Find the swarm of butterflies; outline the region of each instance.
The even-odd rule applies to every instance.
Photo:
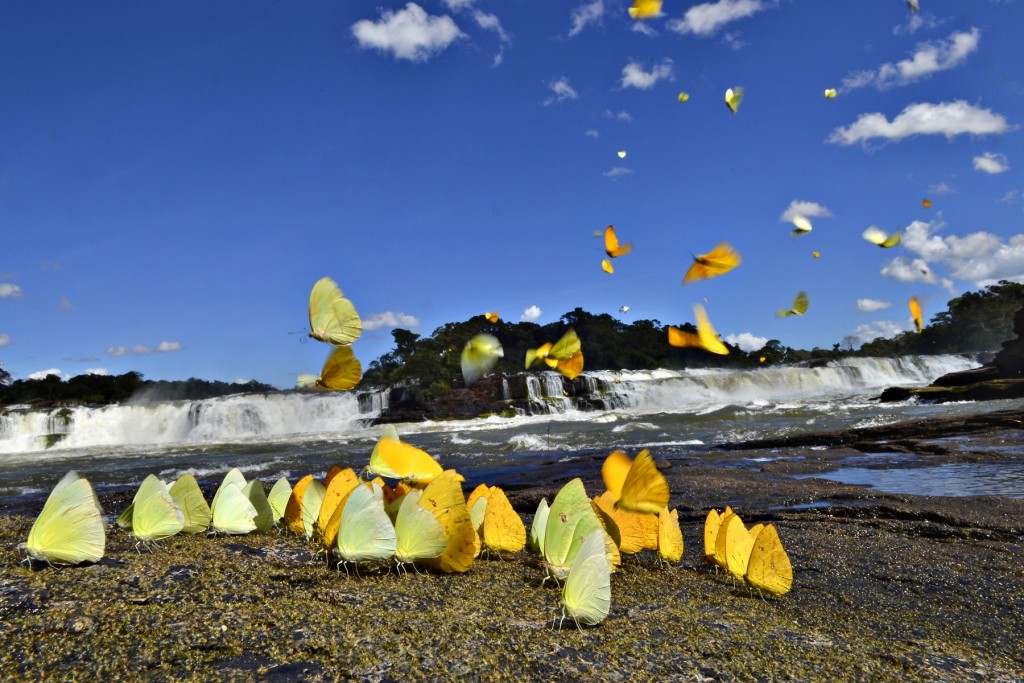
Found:
[[[370,563],[392,564],[400,571],[416,564],[444,573],[465,573],[482,551],[495,554],[520,552],[526,545],[540,556],[547,577],[562,583],[562,619],[593,626],[607,618],[611,603],[611,576],[625,555],[654,550],[662,563],[677,564],[683,556],[684,543],[677,510],[669,510],[670,488],[646,448],[633,459],[620,450],[609,455],[601,468],[606,491],[591,500],[578,477],[564,486],[550,503],[541,499],[529,532],[500,487],[481,484],[465,498],[462,486],[465,478],[453,469],[444,469],[430,454],[400,439],[394,427],[387,426],[360,477],[352,468],[332,467],[322,481],[308,474],[293,486],[282,476],[267,494],[260,479],[247,480],[238,468],[227,472],[209,505],[193,475],[187,473],[171,484],[149,474],[115,524],[134,536],[137,550],[155,548],[160,541],[180,533],[245,534],[283,529],[309,540],[338,568]],[[21,548],[30,560],[58,564],[97,562],[104,556],[107,518],[89,481],[71,471],[55,486]],[[793,569],[773,525],[748,529],[728,507],[722,518],[712,509],[705,526],[705,558],[754,588],[778,596],[791,590]]]

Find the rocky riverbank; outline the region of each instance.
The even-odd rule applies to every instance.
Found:
[[[940,498],[884,493],[814,477],[859,459],[890,437],[912,449],[922,464],[983,462],[1022,463],[1016,446],[1024,437],[1024,413],[1006,413],[953,423],[929,422],[832,435],[830,442],[753,443],[708,454],[704,464],[663,461],[687,544],[681,565],[661,568],[649,554],[628,558],[614,578],[610,618],[596,627],[551,629],[559,595],[530,553],[480,560],[464,575],[408,574],[363,567],[358,576],[329,571],[310,545],[292,536],[173,537],[153,552],[138,553],[126,532],[111,528],[106,557],[97,565],[73,568],[25,567],[15,546],[26,538],[34,515],[9,509],[0,524],[0,677],[48,680],[422,680],[451,679],[508,680],[890,680],[1011,681],[1024,679],[1024,621],[1024,501],[1004,498]],[[708,508],[731,505],[749,522],[774,521],[794,564],[794,591],[780,598],[763,598],[708,568],[702,559],[702,524]],[[555,455],[510,494],[526,521],[542,495],[550,496],[563,482]],[[595,456],[587,491],[598,492],[600,457]],[[103,500],[111,512],[124,501]]]

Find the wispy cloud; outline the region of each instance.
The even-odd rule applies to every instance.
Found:
[[[481,11],[473,7],[475,0],[444,0],[444,4],[452,11],[459,12],[469,12],[478,26],[486,30],[495,32],[499,38],[500,44],[499,52],[495,55],[492,65],[497,66],[502,63],[505,48],[511,43],[511,39],[505,30],[500,20],[496,15]]]
[[[891,338],[901,333],[909,330],[912,327],[906,323],[902,324],[892,321],[876,321],[859,325],[848,336],[844,337],[844,343],[848,344],[854,347],[858,347],[868,342],[873,341],[878,338]]]
[[[882,113],[863,114],[851,126],[835,128],[827,142],[846,146],[878,139],[885,141],[898,141],[916,135],[943,135],[950,139],[961,134],[982,135],[1004,133],[1012,128],[1003,116],[986,109],[973,106],[962,100],[935,104],[927,103],[917,103],[909,105],[890,122]]]
[[[748,17],[766,8],[767,4],[761,0],[720,0],[692,6],[686,11],[682,19],[673,20],[668,23],[668,29],[683,34],[691,34],[703,37],[708,37],[713,35],[721,28],[731,22]]]
[[[620,167],[616,166],[602,173],[603,176],[613,178],[622,176],[627,175],[633,173],[633,171],[626,167]]]
[[[884,301],[866,298],[857,299],[857,309],[863,312],[871,313],[886,309],[892,306],[891,302]]]
[[[546,106],[572,99],[577,99],[579,95],[575,89],[570,85],[567,77],[563,76],[552,81],[547,85],[554,94],[544,101],[542,105]]]
[[[728,343],[739,348],[744,351],[749,353],[761,349],[769,341],[767,337],[760,337],[748,332],[726,335],[723,339]]]
[[[645,21],[633,21],[631,25],[631,30],[635,32],[640,33],[648,37],[653,38],[659,35],[658,31],[651,27],[650,24]]]
[[[605,116],[612,119],[624,121],[631,122],[633,119],[632,115],[625,111],[615,112],[609,110],[605,110]]]
[[[70,312],[75,309],[73,305],[65,296],[61,296],[59,300],[59,306],[62,310]]]
[[[118,357],[128,355],[143,355],[155,353],[167,353],[181,350],[183,347],[181,343],[176,341],[162,341],[154,348],[147,345],[138,344],[131,346],[112,346],[107,348],[106,352],[109,356]]]
[[[538,306],[532,305],[526,309],[521,316],[520,321],[523,322],[535,322],[541,316],[542,312]]]
[[[915,221],[904,230],[902,245],[928,263],[938,263],[948,267],[953,277],[972,283],[975,287],[984,287],[1002,280],[1024,282],[1024,234],[1013,235],[1004,241],[1001,237],[984,231],[980,231],[961,236],[952,235],[942,236],[936,233],[943,227],[941,223],[934,224],[921,221]]]
[[[645,71],[639,63],[630,61],[622,70],[621,87],[625,88],[632,87],[645,90],[652,88],[659,80],[673,80],[673,61],[666,58],[661,64],[653,66],[650,71]]]
[[[579,34],[583,29],[592,24],[600,24],[603,18],[605,11],[603,0],[595,0],[592,2],[583,4],[578,6],[572,10],[571,15],[572,26],[569,31],[569,37],[573,37]]]
[[[599,131],[595,129],[589,129],[583,132],[585,136],[594,138],[598,138],[600,135]]]
[[[363,319],[362,323],[363,329],[370,330],[386,328],[395,328],[400,327],[404,328],[415,327],[421,323],[420,319],[412,315],[397,311],[386,311],[379,313],[374,313]]]
[[[945,182],[940,182],[940,183],[929,185],[928,190],[932,195],[946,195],[955,192],[954,188]]]
[[[21,287],[19,285],[11,283],[0,283],[0,298],[20,298],[23,294]]]
[[[379,21],[361,20],[352,25],[351,30],[361,47],[392,54],[396,58],[422,63],[441,51],[464,35],[450,16],[431,16],[417,4],[410,2],[400,11],[382,10]]]
[[[909,84],[928,77],[935,73],[951,69],[963,64],[971,54],[977,50],[980,39],[980,30],[973,27],[970,31],[953,33],[945,40],[918,44],[910,57],[895,63],[887,63],[874,70],[857,71],[847,75],[842,82],[844,90],[851,90],[870,85],[880,90],[885,90]]]
[[[0,333],[0,347],[9,345],[10,341],[10,336],[5,333]]]
[[[831,217],[832,215],[827,207],[816,202],[803,200],[799,200],[794,199],[787,208],[780,216],[780,222],[791,222],[795,216],[800,215],[808,218],[821,217]]]
[[[990,174],[997,174],[1005,172],[1009,169],[1007,158],[1002,154],[986,152],[981,155],[973,158],[973,168],[975,170]]]
[[[44,379],[50,375],[55,375],[64,380],[68,379],[68,375],[63,372],[58,368],[49,368],[49,369],[37,371],[32,373],[27,376],[27,379],[34,380],[39,380]]]

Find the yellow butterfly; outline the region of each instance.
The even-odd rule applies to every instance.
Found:
[[[922,200],[922,204],[923,208],[930,208],[932,205],[932,201],[926,198]]]
[[[699,303],[693,306],[695,315],[697,334],[686,332],[672,326],[668,327],[668,339],[670,345],[678,347],[697,347],[721,355],[728,355],[728,348],[723,344],[708,318],[705,309]]]
[[[809,301],[806,293],[801,291],[796,295],[792,308],[787,310],[783,309],[778,310],[775,317],[786,317],[803,315],[808,311]]]
[[[298,481],[293,488],[286,507],[283,519],[286,527],[296,534],[304,535],[307,539],[312,538],[325,492],[326,488],[323,484],[315,479],[312,474],[308,474]]]
[[[664,561],[672,564],[677,563],[681,560],[684,550],[684,541],[678,519],[678,511],[674,509],[670,511],[665,507],[658,514],[658,555]]]
[[[362,369],[360,361],[356,358],[350,346],[337,346],[331,353],[322,368],[320,378],[308,374],[300,375],[297,381],[297,389],[317,389],[339,391],[346,391],[356,387],[362,376]]]
[[[615,258],[632,252],[632,241],[621,245],[611,224],[605,229],[604,236],[605,251],[609,258]]]
[[[898,245],[901,240],[901,233],[898,231],[888,235],[877,227],[873,225],[866,228],[862,235],[866,240],[883,248],[890,248]]]
[[[582,372],[584,360],[581,349],[581,343],[574,330],[570,328],[559,341],[553,344],[547,343],[536,349],[527,349],[525,367],[529,368],[538,360],[543,360],[549,367],[558,371],[569,379],[574,379]]]
[[[485,501],[485,508],[482,526],[481,537],[484,546],[496,552],[509,552],[514,553],[523,549],[526,544],[526,533],[525,526],[518,514],[514,510],[503,490],[496,486],[489,488],[486,495],[479,498]]]
[[[680,103],[687,102],[689,99],[689,94],[685,92],[680,92],[677,99]]]
[[[793,581],[793,572],[792,565],[773,524],[768,524],[762,528],[755,538],[747,563],[745,579],[749,585],[777,596],[781,596],[791,590]]]
[[[346,468],[331,476],[326,486],[316,522],[316,528],[325,547],[332,548],[335,544],[338,526],[329,527],[332,518],[354,488],[359,485],[360,481],[355,471],[351,468]]]
[[[817,259],[818,258],[820,257],[820,252],[818,251],[813,251],[812,254],[813,258]]]
[[[489,334],[482,333],[475,336],[467,342],[461,354],[460,363],[464,380],[468,386],[491,370],[499,358],[503,356],[503,347],[497,338]]]
[[[836,97],[837,93],[836,89],[832,88],[824,90],[824,96],[828,99],[833,99]]]
[[[617,156],[621,159],[621,158],[625,158],[627,156],[627,152],[625,150],[621,150],[617,152]]]
[[[31,527],[27,542],[18,546],[32,559],[59,564],[77,564],[83,562],[97,562],[103,557],[105,549],[105,521],[95,493],[89,481],[70,470],[52,490],[41,512]]]
[[[630,17],[636,20],[642,20],[657,17],[660,13],[663,4],[662,0],[633,0],[633,4],[628,10]]]
[[[909,300],[909,308],[912,316],[918,333],[921,333],[923,328],[922,317],[922,310],[919,302],[916,297],[911,297]]]
[[[416,487],[425,486],[442,473],[443,468],[434,458],[424,451],[410,444],[384,435],[372,452],[367,470],[368,473],[405,481]]]
[[[498,322],[499,316],[498,312],[485,312],[484,316],[490,323],[494,324]]]
[[[447,573],[468,571],[478,551],[479,541],[467,508],[461,485],[462,477],[453,470],[445,470],[431,481],[423,490],[418,504],[433,514],[444,530],[447,541],[446,549],[437,558],[425,560],[428,565]]]
[[[656,550],[658,546],[658,529],[657,520],[654,515],[632,512],[615,507],[616,498],[611,491],[606,491],[593,499],[597,511],[605,523],[606,527],[615,526],[618,531],[618,539],[612,533],[613,539],[617,541],[619,551],[623,554],[635,554],[647,549]]]
[[[713,507],[709,512],[705,522],[704,533],[704,556],[707,563],[717,567],[725,568],[724,558],[720,558],[717,553],[717,538],[721,527],[722,519],[725,515],[732,514],[731,508],[727,506],[721,516]]]
[[[733,512],[723,516],[716,540],[716,557],[724,560],[726,570],[736,578],[742,580],[745,575],[750,554],[754,540],[738,515]]]
[[[601,264],[603,271],[609,274],[614,274],[614,267],[609,259],[602,259]]]
[[[694,262],[684,276],[683,285],[693,281],[723,275],[742,263],[741,257],[729,243],[722,241],[711,252],[693,257]]]
[[[811,221],[802,215],[797,214],[791,219],[795,227],[791,234],[795,237],[810,232],[813,228]]]
[[[725,102],[730,111],[734,114],[736,114],[744,94],[744,90],[742,87],[728,88],[725,94]]]
[[[630,459],[623,451],[616,451],[609,455],[602,467],[602,475],[606,487],[616,498],[615,507],[633,512],[657,514],[660,510],[668,505],[670,494],[668,483],[657,468],[648,450],[644,448],[626,469],[624,464]]]
[[[309,336],[320,341],[338,345],[347,345],[353,343],[361,334],[362,328],[361,321],[352,303],[344,297],[342,292],[335,282],[327,277],[323,277],[315,283],[310,295],[309,309],[310,329]]]

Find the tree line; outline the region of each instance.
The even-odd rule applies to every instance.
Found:
[[[243,383],[230,383],[192,378],[183,381],[145,380],[142,374],[134,371],[118,375],[101,375],[93,374],[79,375],[66,380],[54,374],[38,379],[12,380],[7,372],[0,376],[0,405],[32,403],[63,403],[108,404],[124,402],[133,399],[137,401],[150,400],[198,400],[233,394],[278,391],[275,387],[254,381]]]

